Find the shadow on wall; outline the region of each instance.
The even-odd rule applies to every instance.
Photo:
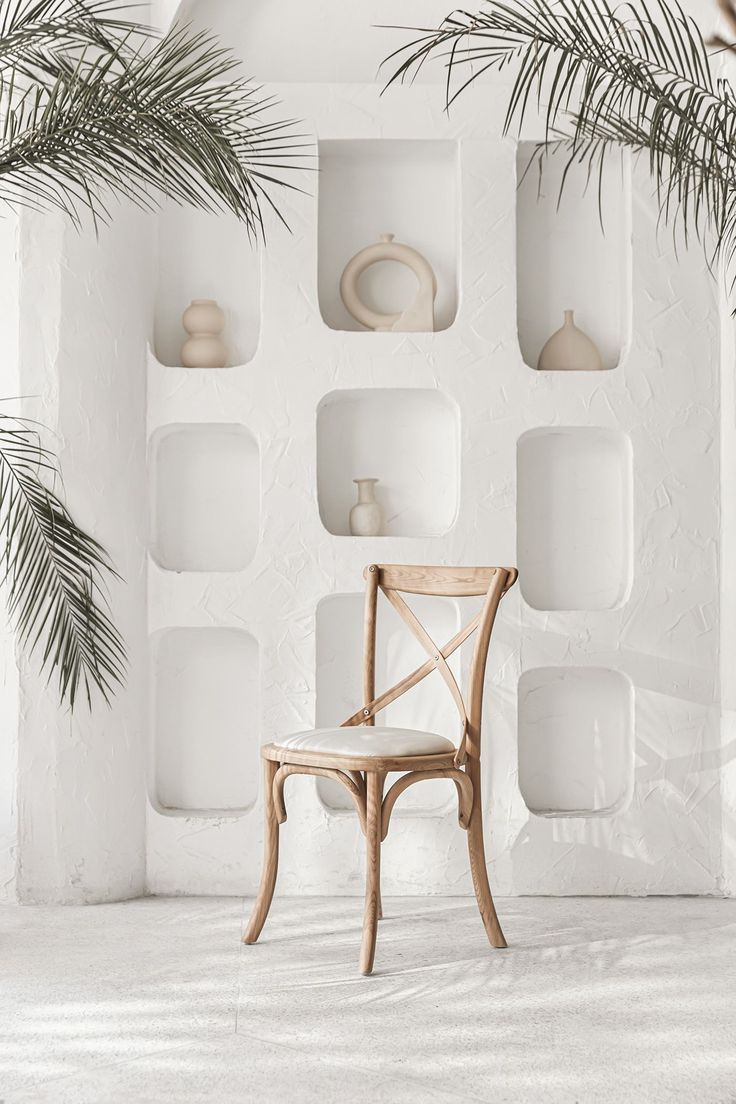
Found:
[[[510,848],[515,892],[523,894],[602,894],[631,893],[631,886],[647,886],[649,894],[723,894],[719,878],[720,862],[712,859],[713,839],[720,836],[723,849],[735,845],[722,824],[721,789],[724,767],[736,760],[736,740],[718,747],[717,705],[707,706],[636,688],[637,748],[633,797],[629,806],[613,816],[540,817],[531,813]],[[689,834],[687,846],[678,846],[671,827],[687,816],[698,830]],[[641,829],[643,810],[646,814],[648,827],[645,834]],[[710,746],[702,745],[710,737]]]

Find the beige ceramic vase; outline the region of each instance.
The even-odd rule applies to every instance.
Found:
[[[183,366],[189,368],[225,368],[227,356],[226,348],[220,336],[225,324],[225,317],[223,311],[213,299],[195,299],[183,313],[182,320],[185,329],[190,336],[182,347],[181,360]]]
[[[375,331],[414,332],[434,332],[434,303],[437,293],[437,281],[433,270],[426,258],[412,247],[394,240],[394,233],[381,234],[379,242],[363,249],[350,260],[343,271],[340,282],[340,295],[347,310],[356,320],[367,328]],[[363,272],[372,265],[384,261],[396,261],[409,267],[417,277],[418,285],[415,301],[403,311],[387,314],[376,313],[361,301],[358,288],[358,281]]]
[[[574,324],[574,311],[567,309],[564,313],[564,325],[550,337],[542,349],[537,366],[539,371],[596,371],[604,369],[598,349],[592,340]]]
[[[349,519],[350,531],[352,535],[366,537],[380,535],[383,520],[381,507],[375,498],[375,485],[379,480],[375,478],[362,478],[353,480],[358,488],[358,502],[351,509]]]

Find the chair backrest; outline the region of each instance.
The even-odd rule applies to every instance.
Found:
[[[374,725],[376,714],[420,682],[434,670],[439,670],[457,707],[462,726],[456,759],[458,764],[469,758],[479,759],[484,677],[491,634],[499,601],[516,581],[518,573],[514,567],[456,567],[371,564],[365,568],[366,590],[364,626],[363,707],[344,722],[344,726]],[[375,693],[375,676],[377,601],[380,590],[428,654],[426,662],[377,697]],[[485,596],[481,609],[453,638],[441,647],[436,644],[401,595],[402,593],[456,597]],[[472,633],[477,632],[470,669],[467,705],[447,660]]]

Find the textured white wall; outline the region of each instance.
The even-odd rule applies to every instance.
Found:
[[[147,697],[145,619],[151,635],[172,627],[242,629],[260,644],[260,696],[242,728],[252,772],[257,770],[257,742],[313,723],[317,702],[316,608],[326,596],[355,594],[363,565],[372,560],[510,562],[516,561],[516,443],[524,432],[546,426],[597,427],[627,434],[633,453],[632,588],[622,608],[577,613],[533,611],[516,591],[505,604],[492,650],[485,754],[487,821],[494,887],[503,892],[733,892],[734,794],[730,697],[722,711],[718,674],[731,677],[733,594],[720,565],[720,481],[724,481],[725,539],[733,541],[727,464],[734,463],[733,388],[723,383],[726,418],[721,439],[718,297],[698,249],[676,256],[667,236],[657,237],[649,183],[638,170],[630,210],[631,270],[621,274],[631,312],[631,344],[618,369],[598,375],[538,375],[522,363],[517,331],[515,146],[499,139],[503,94],[473,93],[446,119],[437,86],[395,89],[381,100],[373,76],[389,32],[371,32],[371,23],[428,21],[444,13],[445,4],[297,5],[288,12],[304,22],[297,35],[283,34],[283,6],[222,3],[199,8],[267,80],[290,80],[274,89],[320,139],[441,139],[459,143],[459,310],[453,327],[434,335],[380,335],[330,330],[322,320],[318,295],[319,223],[315,176],[305,172],[306,195],[290,197],[291,238],[273,224],[260,265],[250,257],[241,287],[223,286],[251,320],[260,312],[258,349],[250,363],[218,372],[187,372],[143,356],[143,338],[153,336],[154,285],[172,264],[167,255],[149,280],[150,224],[124,213],[111,231],[79,237],[57,217],[24,217],[19,362],[26,409],[56,432],[73,510],[111,550],[128,584],[113,591],[114,607],[133,656],[130,684],[111,711],[68,720],[29,668],[22,679],[18,796],[0,793],[0,884],[10,885],[17,856],[19,896],[26,901],[94,901],[141,892],[251,892],[260,866],[260,801],[243,815],[172,815],[156,802],[153,713]],[[326,393],[367,388],[437,388],[457,405],[460,418],[460,491],[457,523],[444,537],[360,540],[328,534],[320,520],[316,489],[316,412]],[[621,670],[635,687],[635,733],[631,804],[611,817],[541,818],[528,813],[517,779],[517,685],[521,672],[555,667]],[[168,572],[147,560],[145,442],[160,426],[191,423],[242,423],[260,444],[260,541],[253,560],[242,572]],[[291,782],[280,886],[286,892],[361,892],[361,838],[353,819],[321,800],[313,781]],[[456,892],[470,889],[463,840],[451,811],[428,794],[427,805],[397,816],[385,854],[386,892]],[[12,332],[14,264],[1,323]],[[570,264],[586,265],[585,242],[571,243]],[[2,755],[14,756],[12,727]],[[334,51],[335,33],[350,47]],[[6,707],[14,711],[11,676]]]
[[[631,238],[631,250],[621,250],[620,285],[630,302],[631,339],[618,369],[598,374],[538,374],[522,363],[517,330],[515,143],[498,139],[502,94],[490,119],[486,93],[471,94],[449,120],[439,112],[436,89],[415,87],[380,98],[374,85],[278,87],[289,111],[307,118],[320,139],[438,139],[459,141],[460,304],[455,324],[441,333],[402,335],[343,332],[324,326],[318,300],[319,203],[314,195],[293,197],[291,238],[273,234],[262,262],[260,345],[250,364],[213,374],[149,365],[149,433],[170,422],[240,421],[259,439],[262,471],[261,542],[251,565],[240,574],[172,574],[150,564],[151,631],[179,625],[242,627],[261,643],[261,738],[311,725],[320,707],[316,699],[315,621],[318,604],[326,595],[355,593],[366,561],[513,562],[516,558],[516,442],[526,431],[558,426],[620,431],[630,442],[634,486],[630,514],[631,588],[617,609],[534,611],[517,591],[504,603],[492,652],[486,739],[486,794],[494,883],[501,892],[719,892],[722,867],[718,669],[719,319],[717,293],[698,250],[676,254],[668,237],[655,235],[656,214],[645,173],[637,171],[621,232]],[[317,410],[326,393],[371,387],[401,389],[436,388],[455,402],[460,416],[460,496],[457,522],[443,537],[361,540],[329,534],[320,522],[316,482]],[[632,800],[613,816],[541,817],[528,813],[517,780],[517,685],[520,673],[553,666],[620,670],[635,686],[635,745],[625,780]],[[149,887],[157,892],[253,890],[260,862],[260,806],[240,817],[165,816],[149,809]],[[290,892],[360,892],[362,869],[360,837],[353,819],[322,804],[315,783],[299,779],[290,789],[290,819],[284,832],[281,889]],[[435,804],[397,818],[384,865],[387,892],[448,892],[469,887],[463,838],[450,811]],[[587,223],[570,249],[569,263],[585,267],[591,230]],[[336,482],[355,474],[333,464]]]
[[[108,548],[125,583],[110,586],[114,615],[126,639],[131,659],[128,684],[109,710],[98,702],[91,716],[81,705],[73,717],[59,709],[55,686],[38,679],[34,662],[24,664],[20,717],[18,894],[21,900],[87,902],[137,895],[144,887],[145,859],[143,843],[145,706],[145,557],[146,553],[144,355],[151,301],[145,218],[120,210],[112,228],[78,233],[60,215],[24,215],[21,240],[22,299],[20,357],[24,413],[44,424],[62,465],[67,497],[77,519]]]
[[[736,336],[730,305],[724,293],[721,300],[722,325],[721,348],[721,472],[720,489],[722,508],[721,537],[721,562],[724,566],[721,575],[721,644],[720,667],[721,703],[721,743],[720,760],[722,783],[722,820],[723,892],[727,895],[736,895],[736,679],[734,673],[736,662],[736,573],[732,568],[736,551],[736,497],[733,492],[736,469],[736,375],[733,370],[736,359]]]
[[[399,28],[435,27],[458,6],[447,0],[282,0],[277,4],[269,0],[151,0],[159,25],[166,26],[176,16],[185,22],[216,29],[237,51],[257,78],[270,82],[304,82],[371,83],[376,79],[378,67],[385,57],[410,37]],[[683,9],[699,22],[707,34],[718,18],[715,0],[683,0]],[[423,67],[417,77],[417,82],[443,84],[444,74],[441,65]],[[481,2],[460,7],[471,11],[482,8]]]
[[[0,901],[15,900],[16,890],[18,811],[18,728],[19,682],[15,656],[15,637],[7,618],[7,610],[4,593],[0,597],[0,746]],[[9,213],[0,223],[0,278],[3,284],[0,299],[0,341],[3,353],[0,369],[0,398],[7,399],[0,409],[9,415],[18,414],[20,387],[18,354],[20,305],[20,271],[18,261],[19,227],[17,218]]]

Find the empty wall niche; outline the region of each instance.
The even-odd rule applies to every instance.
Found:
[[[522,596],[531,607],[540,610],[599,610],[615,608],[624,601],[630,587],[632,552],[632,464],[630,439],[622,432],[600,428],[568,427],[531,430],[521,436],[517,444],[517,558]]]
[[[318,604],[316,618],[316,726],[322,727],[340,724],[362,704],[362,635],[364,596],[360,594],[329,595]],[[380,713],[376,723],[435,732],[454,740],[459,736],[459,717],[445,683],[434,673]],[[423,662],[426,654],[388,602],[379,594],[376,651],[376,692],[380,693]],[[459,630],[459,606],[454,600],[440,597],[405,595],[406,600],[438,644],[447,642]],[[401,795],[394,814],[430,814],[443,811],[454,796],[454,783],[445,779],[419,782]],[[327,779],[317,779],[318,792],[327,809],[355,811],[352,799],[342,786]],[[459,655],[458,651],[448,662],[460,684]],[[399,774],[387,776],[386,790]]]
[[[224,628],[172,628],[157,634],[153,641],[154,746],[153,795],[155,805],[166,813],[237,813],[254,805],[258,790],[260,729],[259,710],[259,661],[257,640],[243,630]]]
[[[588,179],[586,165],[574,165],[568,173],[561,196],[560,190],[568,156],[563,148],[552,146],[540,162],[535,157],[535,143],[520,143],[517,158],[518,191],[517,196],[517,322],[521,353],[528,367],[537,368],[540,353],[548,338],[563,325],[564,311],[573,310],[575,323],[597,345],[604,369],[616,368],[628,339],[628,304],[630,289],[630,238],[628,160],[624,155],[609,154],[603,170],[601,204],[604,215],[601,227],[597,172]]]
[[[221,336],[227,352],[226,366],[243,365],[254,357],[258,343],[260,320],[260,258],[243,225],[234,215],[196,211],[190,208],[167,203],[158,217],[158,267],[154,325],[154,351],[159,362],[168,366],[182,365],[181,348],[188,335],[183,328],[182,314],[193,299],[215,299],[224,312],[225,323]]]
[[[166,570],[225,572],[243,570],[252,560],[258,542],[260,503],[259,448],[252,434],[244,426],[216,423],[166,425],[156,431],[151,439],[150,458],[152,493],[152,556]]]
[[[419,251],[433,268],[437,282],[437,294],[434,305],[434,330],[447,329],[455,319],[458,300],[458,148],[456,142],[411,140],[331,140],[319,142],[319,208],[318,285],[320,309],[324,321],[331,329],[360,331],[366,328],[345,309],[339,290],[342,271],[354,255],[387,234]],[[366,269],[358,279],[358,298],[370,309],[384,315],[404,309],[414,302],[418,285],[413,271],[394,261],[381,261]]]
[[[325,529],[336,535],[350,535],[349,514],[357,499],[355,479],[378,478],[375,494],[383,513],[382,536],[437,536],[446,533],[454,523],[458,505],[459,463],[459,411],[454,401],[435,389],[362,389],[330,392],[321,402],[317,414],[317,454],[319,510]]]
[[[626,676],[610,669],[575,667],[549,667],[529,670],[522,675],[518,688],[518,750],[519,786],[526,805],[534,815],[549,817],[611,815],[627,805],[633,788],[634,752],[633,748],[634,700],[632,684]]]

